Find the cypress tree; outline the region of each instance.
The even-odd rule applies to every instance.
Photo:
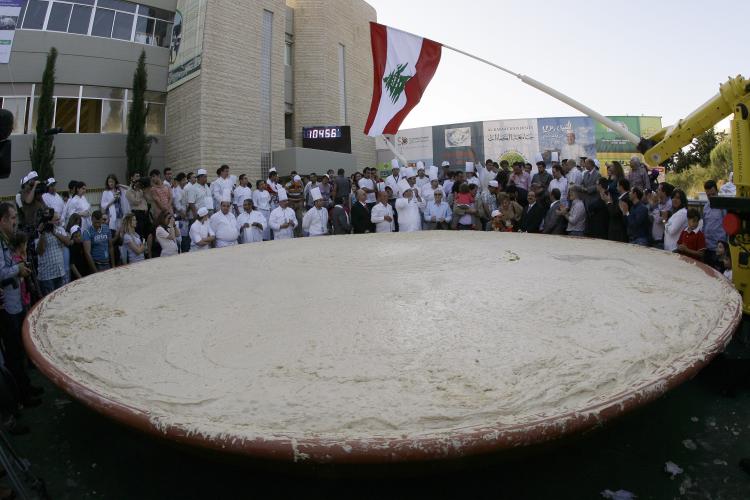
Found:
[[[142,50],[134,76],[132,88],[132,105],[128,113],[128,132],[126,148],[128,178],[137,172],[144,176],[148,174],[151,162],[149,156],[150,148],[153,138],[146,135],[145,128],[147,113],[145,102],[145,93],[147,86],[147,75],[145,63],[146,53]]]
[[[36,134],[31,146],[30,157],[32,167],[39,175],[42,180],[54,176],[53,168],[54,164],[55,149],[53,144],[54,136],[46,134],[51,127],[54,114],[54,102],[55,70],[57,51],[54,47],[49,50],[41,84],[42,90],[36,106],[37,111]]]

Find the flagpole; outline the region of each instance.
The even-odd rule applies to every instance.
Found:
[[[382,135],[382,137],[386,143],[388,147],[393,153],[397,159],[398,159],[403,163],[404,167],[408,167],[408,160],[396,150],[395,145],[390,141],[386,135]]]
[[[554,98],[559,100],[590,117],[615,132],[619,134],[630,142],[636,145],[640,144],[641,138],[624,128],[623,126],[570,97],[532,78],[522,74],[516,73],[506,68],[464,51],[444,44],[440,44],[445,48],[479,61],[514,76],[518,78],[523,82],[549,95]]]

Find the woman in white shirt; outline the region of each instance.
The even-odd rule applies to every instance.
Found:
[[[106,177],[105,189],[102,193],[100,205],[103,212],[108,213],[109,217],[109,226],[112,231],[119,231],[123,217],[130,212],[130,207],[126,195],[127,188],[119,184],[117,177],[113,173]]]
[[[170,213],[166,212],[162,212],[159,217],[155,234],[157,241],[161,247],[161,251],[160,256],[163,257],[173,256],[178,254],[178,247],[177,240],[179,233],[176,228],[174,216]]]
[[[136,220],[134,214],[127,214],[123,219],[121,225],[122,239],[124,251],[123,256],[127,259],[126,263],[133,263],[143,261],[146,249],[145,241],[141,237],[136,231]]]
[[[673,193],[672,202],[672,214],[665,223],[664,236],[664,250],[671,252],[675,251],[677,247],[677,242],[683,230],[687,228],[687,198],[684,192],[680,189],[675,189]]]
[[[71,200],[68,209],[68,218],[71,214],[75,213],[81,216],[82,220],[81,229],[83,233],[91,227],[91,206],[85,196],[86,192],[86,184],[83,182],[77,182],[75,190],[75,194]]]
[[[215,235],[209,224],[208,209],[204,207],[200,207],[197,212],[198,218],[191,226],[189,232],[191,240],[190,252],[210,249],[212,244],[215,240]]]
[[[266,220],[266,224],[264,224],[263,236],[263,240],[266,241],[270,240],[270,227],[268,223],[271,210],[271,195],[267,190],[265,181],[259,180],[256,184],[256,190],[252,193],[253,207],[264,216]]]

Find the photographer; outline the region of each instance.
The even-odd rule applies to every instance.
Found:
[[[19,399],[24,406],[37,406],[41,401],[32,397],[41,393],[39,389],[32,387],[25,367],[26,356],[21,338],[21,327],[25,312],[23,307],[19,280],[31,275],[31,271],[24,262],[15,263],[10,243],[15,234],[17,223],[17,210],[11,203],[0,203],[0,244],[2,251],[2,261],[0,261],[0,284],[2,288],[4,299],[4,306],[0,314],[0,321],[2,325],[2,346],[3,356],[7,367],[12,375],[17,387]]]
[[[64,248],[70,246],[71,242],[64,229],[60,225],[60,214],[48,209],[38,227],[39,237],[37,244],[37,253],[38,257],[37,274],[41,295],[44,296],[61,287],[65,282],[66,271],[64,259]]]
[[[42,200],[42,195],[46,193],[47,189],[47,185],[40,181],[36,172],[32,171],[23,179],[20,193],[21,203],[18,219],[19,229],[32,236],[35,227],[39,218],[39,212],[45,208],[44,202]]]

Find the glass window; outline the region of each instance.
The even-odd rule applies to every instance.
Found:
[[[101,133],[102,101],[97,99],[82,99],[81,102],[79,129],[79,133]]]
[[[162,104],[166,102],[166,93],[150,91],[146,91],[144,94],[144,100],[147,102],[161,103]],[[131,98],[132,96],[132,90],[131,92]]]
[[[134,42],[152,45],[154,44],[154,30],[156,20],[140,16],[137,18],[135,36]]]
[[[81,5],[74,5],[68,30],[69,33],[82,34],[88,34],[88,32],[92,11],[92,7]]]
[[[146,129],[146,133],[150,135],[164,135],[165,106],[163,104],[147,103]]]
[[[112,34],[112,38],[124,40],[131,40],[134,17],[133,15],[120,12],[117,12],[115,19],[114,26]]]
[[[121,0],[98,0],[98,7],[105,7],[119,10],[132,13],[135,13],[138,5],[136,4]]]
[[[124,97],[124,89],[118,88],[103,87],[93,86],[84,86],[82,95],[83,97],[96,98],[117,99],[122,100]]]
[[[284,62],[286,66],[291,66],[292,64],[292,53],[293,47],[292,43],[288,42],[286,42],[285,47],[285,57]]]
[[[49,31],[55,31],[66,32],[68,28],[72,7],[72,5],[64,3],[54,2],[50,11],[46,29]]]
[[[63,128],[63,133],[76,133],[78,99],[66,98],[57,98],[56,101],[55,126]]]
[[[102,133],[123,133],[123,101],[107,100],[102,100],[102,116],[101,121],[102,125],[101,130]]]
[[[111,36],[115,13],[114,11],[105,9],[97,8],[95,13],[94,20],[91,32],[91,36],[96,36],[110,38]]]
[[[29,0],[23,26],[26,29],[41,29],[43,28],[49,2],[48,1],[34,0]]]
[[[23,134],[27,109],[27,97],[16,98],[7,97],[2,99],[2,108],[8,110],[14,114],[14,121],[13,134]]]
[[[169,47],[171,42],[172,24],[162,21],[156,21],[155,29],[155,33],[156,45],[163,47]]]
[[[141,15],[152,17],[164,20],[171,22],[174,20],[174,14],[172,12],[154,7],[139,5],[138,13]]]

